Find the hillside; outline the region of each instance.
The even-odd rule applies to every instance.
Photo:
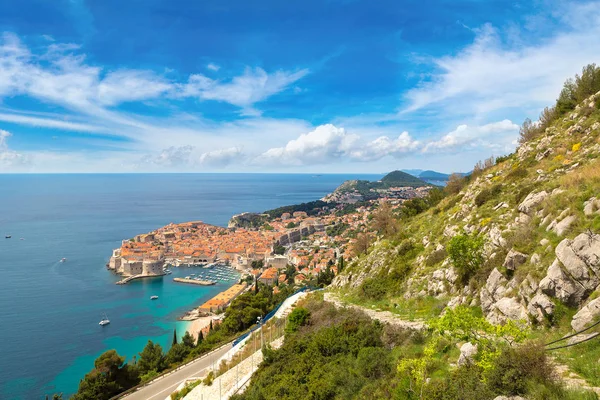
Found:
[[[427,186],[428,184],[422,180],[407,173],[397,170],[391,172],[386,175],[381,179],[381,183],[388,187],[395,187],[407,186],[416,187]]]
[[[479,163],[471,175],[453,181],[442,191],[433,191],[429,198],[406,201],[399,211],[383,208],[358,236],[371,237],[371,247],[362,247],[334,280],[326,295],[315,295],[304,306],[303,317],[288,334],[283,349],[270,355],[270,361],[262,365],[246,394],[238,398],[257,399],[277,393],[276,398],[290,399],[299,394],[310,398],[501,399],[505,396],[523,396],[528,399],[597,399],[600,392],[600,132],[600,68],[591,65],[573,80],[568,80],[555,106],[545,109],[537,124],[526,120],[521,129],[521,144],[513,154]],[[385,315],[385,322],[399,320],[396,326],[367,323],[374,314]],[[340,311],[322,304],[333,297],[336,303],[353,305]],[[291,381],[298,382],[291,393],[283,388]],[[410,320],[429,329],[410,328]],[[394,229],[381,229],[381,224],[394,225]]]

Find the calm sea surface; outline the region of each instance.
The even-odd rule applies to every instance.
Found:
[[[141,350],[149,338],[168,348],[174,328],[183,335],[185,323],[176,321],[177,317],[193,306],[200,304],[231,284],[226,282],[210,287],[174,284],[171,278],[190,274],[186,267],[167,277],[134,282],[124,286],[114,285],[118,278],[104,268],[112,250],[120,245],[120,241],[170,223],[194,220],[225,226],[232,215],[246,211],[258,212],[285,205],[315,200],[330,192],[346,179],[380,179],[382,175],[218,174],[116,174],[74,175],[0,175],[0,399],[36,399],[55,392],[70,394],[76,391],[79,380],[92,368],[94,359],[105,350],[113,348],[129,358]],[[112,323],[104,328],[97,325],[105,311]],[[150,295],[158,295],[160,300],[150,301]],[[66,262],[58,262],[65,256]]]

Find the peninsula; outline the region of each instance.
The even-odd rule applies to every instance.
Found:
[[[121,284],[133,279],[165,275],[166,266],[197,265],[224,263],[271,283],[281,275],[277,272],[292,265],[297,273],[295,280],[306,281],[335,264],[336,259],[343,255],[350,259],[353,251],[351,245],[357,241],[357,235],[362,231],[373,210],[384,200],[395,209],[407,200],[425,197],[433,187],[424,182],[400,171],[393,171],[377,182],[357,181],[346,181],[332,193],[317,201],[283,207],[260,214],[252,213],[243,213],[232,217],[227,228],[195,221],[176,224],[172,223],[148,233],[123,241],[120,247],[114,250],[107,265],[109,269],[124,277]],[[276,272],[266,272],[271,267]]]

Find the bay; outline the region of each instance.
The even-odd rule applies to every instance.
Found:
[[[347,179],[379,180],[383,175],[337,174],[64,174],[0,175],[0,379],[0,399],[33,399],[57,392],[75,393],[79,381],[93,366],[94,359],[105,350],[113,348],[129,358],[141,351],[148,339],[156,340],[167,350],[175,328],[180,336],[184,333],[185,323],[177,322],[177,317],[192,307],[200,304],[232,283],[224,282],[212,287],[178,285],[171,281],[173,277],[187,275],[189,271],[175,269],[168,277],[139,281],[123,286],[114,285],[119,278],[104,268],[112,249],[118,247],[121,241],[167,224],[196,220],[225,227],[231,215],[246,211],[253,212],[319,199]],[[98,322],[105,311],[112,324],[100,328]],[[150,295],[159,295],[159,300],[149,301]],[[12,239],[4,239],[4,235],[12,235]],[[58,261],[64,257],[68,260],[63,263]]]

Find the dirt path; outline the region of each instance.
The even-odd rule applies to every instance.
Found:
[[[344,308],[342,307],[350,308],[362,311],[372,319],[376,319],[383,323],[387,323],[407,329],[417,330],[421,330],[425,329],[426,325],[423,321],[409,321],[401,319],[400,317],[388,311],[379,311],[356,305],[343,302],[335,293],[325,292],[324,295],[324,300],[333,304],[337,308]]]

